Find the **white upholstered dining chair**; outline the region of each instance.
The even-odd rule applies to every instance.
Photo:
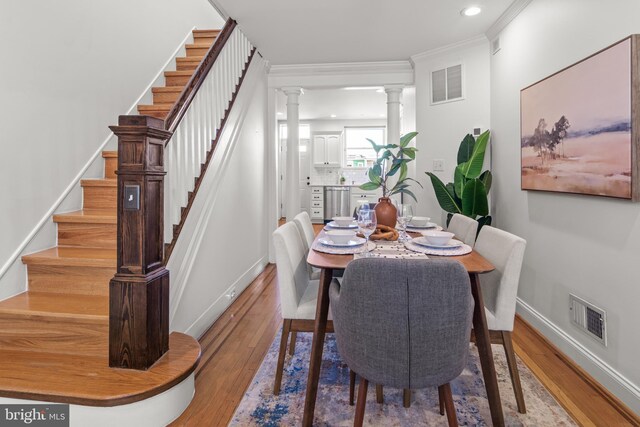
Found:
[[[295,224],[299,232],[308,253],[309,249],[310,250],[315,237],[315,234],[312,222],[307,212],[303,211],[294,217],[293,221]],[[319,279],[320,275],[320,270],[316,268],[312,267],[308,265],[307,267],[309,274],[309,279],[314,280]]]
[[[276,257],[277,275],[279,288],[281,312],[283,319],[283,327],[274,385],[274,394],[279,395],[281,383],[288,338],[290,333],[292,334],[292,341],[290,353],[293,353],[296,332],[313,332],[318,291],[318,280],[310,280],[306,261],[308,252],[297,227],[292,221],[279,227],[273,234]],[[327,326],[327,332],[333,332],[333,324],[330,319]]]
[[[517,291],[526,243],[524,239],[500,229],[485,225],[481,230],[476,241],[474,249],[494,265],[495,270],[479,276],[485,307],[488,329],[490,330],[492,343],[503,344],[519,413],[527,413],[512,343],[512,334],[515,314]]]
[[[476,239],[478,224],[476,220],[460,214],[454,214],[449,223],[447,230],[455,234],[455,236],[461,240],[466,244],[472,247],[474,246]]]

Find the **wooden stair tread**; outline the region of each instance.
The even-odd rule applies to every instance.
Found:
[[[182,86],[167,86],[165,87],[153,87],[152,90],[153,93],[178,93],[178,94],[182,92],[183,88]]]
[[[118,152],[116,151],[103,151],[102,153],[102,157],[105,158],[117,158],[118,156]]]
[[[81,179],[81,187],[117,187],[117,179],[112,179],[98,178],[96,179]]]
[[[195,42],[197,43],[187,44],[184,46],[188,49],[203,49],[208,48],[213,44],[209,42]]]
[[[137,106],[138,110],[142,111],[143,110],[147,111],[151,110],[156,111],[166,111],[170,110],[173,105],[173,103],[157,103],[159,104],[143,105],[139,105]]]
[[[176,71],[165,71],[164,74],[165,76],[174,77],[185,77],[193,75],[193,71],[191,70],[178,70]]]
[[[107,356],[65,355],[40,352],[0,350],[0,396],[4,397],[104,407],[113,406],[136,402],[158,394],[179,383],[193,372],[200,358],[200,346],[194,338],[181,333],[173,332],[169,338],[169,351],[147,371],[109,368]]]
[[[28,264],[73,266],[90,267],[107,267],[116,268],[117,255],[115,249],[111,248],[98,248],[67,246],[59,246],[24,256],[22,258],[23,263]]]
[[[104,224],[117,224],[117,214],[115,210],[99,209],[83,209],[83,210],[53,215],[53,221],[57,223],[90,223],[95,224],[99,223]]]
[[[218,36],[221,31],[220,29],[197,29],[192,31],[192,32],[195,36],[202,37],[214,37]]]
[[[64,294],[55,293],[33,292],[27,291],[2,301],[0,301],[0,315],[5,314],[54,317],[61,317],[74,319],[108,321],[109,305],[108,297],[104,296]]]

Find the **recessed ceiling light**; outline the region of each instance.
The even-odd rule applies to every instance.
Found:
[[[383,88],[381,88],[375,91],[378,93],[384,93],[384,89]]]
[[[338,116],[335,114],[331,114],[330,116],[331,118],[335,118]]]
[[[277,115],[284,115],[284,113],[282,112],[277,112]]]
[[[379,114],[379,117],[385,117],[385,114]]]
[[[481,12],[481,8],[477,6],[471,6],[462,10],[461,13],[464,16],[473,16],[477,15]]]

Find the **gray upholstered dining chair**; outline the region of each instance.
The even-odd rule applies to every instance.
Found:
[[[476,236],[478,232],[478,222],[472,218],[459,214],[454,214],[448,224],[447,231],[454,233],[457,238],[461,240],[466,244],[472,247],[474,246],[476,240]]]
[[[440,398],[444,401],[449,425],[458,425],[449,382],[459,375],[465,367],[469,349],[473,304],[468,273],[460,263],[450,260],[406,260],[369,258],[355,260],[348,265],[341,284],[334,280],[330,286],[330,297],[338,350],[344,361],[360,378],[354,426],[361,426],[363,422],[368,382],[403,389],[419,389],[437,385]]]

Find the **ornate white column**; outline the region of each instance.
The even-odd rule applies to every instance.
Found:
[[[387,97],[387,128],[386,143],[398,144],[400,139],[401,131],[401,96],[404,85],[388,85],[384,87]],[[394,186],[398,175],[389,178],[389,184]],[[398,197],[399,196],[394,196],[394,198]]]
[[[398,143],[399,141],[401,130],[401,96],[404,85],[389,85],[384,87],[387,97],[387,143]]]
[[[286,87],[281,89],[287,96],[287,136],[286,173],[285,198],[286,208],[285,212],[287,221],[292,221],[295,216],[300,212],[301,206],[299,187],[299,96],[302,92],[301,87]]]

